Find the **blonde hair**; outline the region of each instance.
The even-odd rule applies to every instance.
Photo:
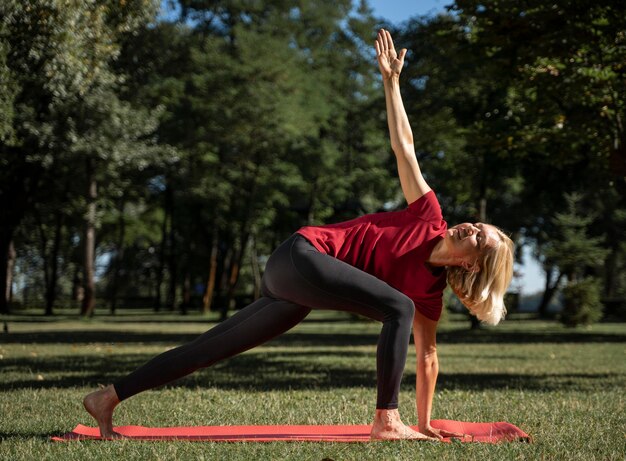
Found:
[[[471,271],[459,266],[452,266],[447,268],[447,281],[453,291],[472,314],[484,323],[490,325],[496,325],[505,317],[506,309],[504,302],[504,297],[513,275],[514,251],[514,242],[503,232],[496,227],[500,240],[496,246],[486,249],[479,258],[478,262],[481,271]]]

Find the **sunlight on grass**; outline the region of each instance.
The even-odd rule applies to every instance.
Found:
[[[511,421],[533,436],[534,444],[468,445],[397,442],[369,444],[268,443],[82,442],[63,444],[49,443],[49,437],[71,430],[76,424],[94,425],[81,406],[82,396],[100,384],[105,384],[129,372],[154,355],[189,340],[214,324],[214,319],[194,315],[172,321],[171,315],[151,316],[143,323],[138,315],[121,315],[118,319],[101,315],[88,321],[76,320],[69,315],[55,321],[35,316],[14,316],[9,319],[10,333],[3,335],[0,345],[1,388],[0,401],[0,459],[227,459],[231,460],[272,459],[316,460],[325,459],[445,459],[537,459],[624,460],[626,362],[624,358],[626,334],[625,324],[599,324],[590,329],[568,330],[554,323],[523,320],[505,322],[500,328],[469,332],[463,320],[453,318],[441,326],[439,338],[440,374],[432,418],[480,421]],[[119,406],[115,422],[119,425],[163,426],[245,424],[367,424],[371,420],[375,398],[375,350],[379,324],[325,312],[306,321],[287,334],[263,346],[163,387],[138,395]],[[404,420],[415,425],[414,398],[415,358],[411,347],[400,398]]]

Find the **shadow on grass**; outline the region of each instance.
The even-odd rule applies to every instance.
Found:
[[[296,359],[303,355],[298,351],[282,353],[251,352],[219,363],[205,370],[200,370],[169,385],[191,389],[213,387],[226,390],[247,390],[260,392],[270,390],[322,390],[360,388],[375,388],[376,375],[374,368],[375,358],[373,353],[364,353],[352,351],[320,352],[317,358]],[[33,357],[3,360],[3,367],[8,374],[20,373],[20,377],[33,376],[33,379],[19,379],[0,383],[0,391],[28,388],[40,389],[84,387],[92,387],[113,382],[140,366],[153,356],[145,354],[112,354],[104,357],[66,356],[47,358]],[[626,376],[619,373],[539,373],[527,374],[505,373],[443,373],[438,377],[438,390],[491,390],[514,389],[529,391],[547,392],[568,390],[583,391],[614,390],[620,393]],[[406,372],[402,383],[406,386],[415,382],[415,373]],[[36,374],[41,374],[44,380],[35,380]]]
[[[378,336],[374,333],[309,333],[296,331],[276,338],[267,344],[270,348],[253,352],[219,363],[207,370],[198,372],[180,381],[175,385],[191,388],[212,386],[225,389],[252,389],[261,391],[269,389],[323,389],[360,387],[375,388],[374,354],[372,349],[364,352],[351,350],[347,346],[375,346]],[[90,349],[85,352],[78,346],[65,354],[51,357],[24,357],[17,359],[6,357],[1,362],[3,373],[18,378],[0,382],[0,391],[23,388],[69,388],[79,386],[93,387],[99,383],[109,383],[127,374],[150,359],[152,355],[137,353],[97,355]],[[619,389],[623,386],[625,376],[615,373],[566,374],[557,372],[551,373],[518,374],[512,373],[441,373],[438,382],[438,389],[455,389],[466,390],[511,388],[537,391]],[[197,334],[166,332],[149,332],[114,330],[61,330],[57,331],[0,334],[0,344],[82,344],[179,345],[195,339]],[[441,331],[438,335],[438,342],[452,344],[489,344],[626,343],[626,334],[612,334],[583,331],[506,331],[457,329]],[[404,383],[413,382],[414,374],[406,373]],[[41,381],[35,380],[38,373],[45,378]],[[271,346],[283,348],[279,351],[271,351]],[[337,346],[339,350],[327,350]],[[517,361],[527,358],[520,356]]]
[[[0,442],[8,442],[12,439],[22,441],[26,439],[38,439],[44,441],[49,442],[52,437],[59,436],[59,431],[49,432],[34,432],[30,431],[16,430],[15,432],[9,431],[0,432]]]
[[[14,313],[4,316],[0,316],[1,320],[17,324],[33,324],[67,322],[81,322],[87,325],[93,322],[115,325],[122,324],[136,324],[140,325],[151,324],[200,324],[208,326],[222,321],[220,315],[213,311],[206,315],[199,314],[195,312],[188,315],[184,315],[178,312],[161,312],[157,313],[153,311],[135,312],[126,310],[122,313],[112,315],[108,313],[99,313],[89,318],[76,314],[56,314],[51,316],[40,313]],[[352,320],[356,318],[363,320],[364,318],[354,314],[330,310],[328,311],[317,311],[316,315],[303,319],[304,323],[340,323]],[[233,316],[238,310],[228,312]]]
[[[122,344],[143,343],[181,344],[196,339],[197,334],[167,332],[147,332],[104,330],[60,330],[56,331],[0,334],[0,343],[13,344],[98,343],[118,343]],[[442,331],[437,334],[438,343],[455,344],[467,343],[474,344],[481,343],[486,344],[493,343],[516,344],[559,343],[626,343],[626,334],[611,334],[580,331],[552,332],[476,330],[459,329]],[[359,346],[377,344],[377,334],[363,333],[305,333],[296,332],[289,333],[272,340],[271,345],[300,347],[311,346]]]

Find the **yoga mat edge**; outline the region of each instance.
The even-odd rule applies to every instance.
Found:
[[[281,425],[265,426],[252,426],[203,426],[155,428],[139,426],[123,426],[115,427],[115,431],[132,440],[173,441],[250,442],[300,441],[313,442],[369,442],[370,425],[345,425],[325,426],[305,425],[295,426]],[[466,434],[462,439],[455,439],[462,442],[471,442],[494,443],[519,441],[532,443],[532,438],[518,427],[508,422],[481,423],[446,420],[432,420],[433,427]],[[90,427],[79,424],[72,431],[60,436],[52,437],[51,441],[64,442],[82,440],[112,440],[100,437],[98,428]],[[444,439],[446,443],[452,439]]]

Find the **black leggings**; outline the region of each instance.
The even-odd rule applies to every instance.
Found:
[[[414,312],[414,305],[411,299],[379,279],[337,259],[320,252],[300,234],[294,234],[275,251],[267,262],[262,285],[262,297],[189,343],[159,355],[114,384],[119,399],[123,400],[142,391],[165,384],[259,345],[289,330],[305,318],[312,309],[329,309],[353,312],[383,322],[377,346],[377,409],[394,409],[398,407],[398,395],[408,347]]]

